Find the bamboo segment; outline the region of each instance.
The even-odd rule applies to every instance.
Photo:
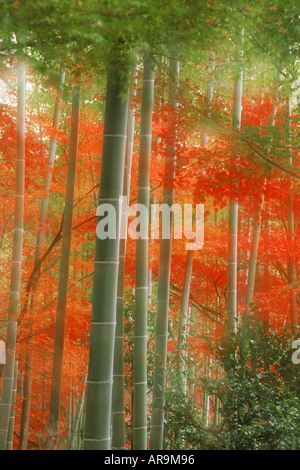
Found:
[[[136,241],[136,255],[135,312],[134,335],[134,361],[133,384],[133,450],[147,450],[147,324],[148,302],[148,249],[149,217],[150,169],[152,126],[153,103],[154,95],[154,69],[152,61],[147,53],[144,60],[144,68],[142,94],[141,121],[138,179],[138,193],[137,202],[147,208],[146,213],[140,213],[140,226],[145,228],[146,236],[142,235]]]
[[[18,365],[18,361],[16,360],[15,366],[14,377],[13,392],[12,405],[10,415],[8,432],[6,446],[6,450],[13,450],[14,424],[15,426],[15,408],[17,392],[17,385]]]
[[[117,288],[118,276],[119,254],[119,199],[123,192],[123,181],[128,105],[128,97],[124,99],[124,89],[122,75],[124,71],[117,60],[110,70],[107,79],[107,87],[105,115],[99,205],[109,203],[115,208],[117,224],[116,238],[96,238],[95,249],[95,260],[90,343],[89,370],[88,369],[86,415],[84,446],[85,450],[102,450],[109,449],[111,445],[111,423],[113,364],[115,336]]]
[[[160,255],[158,281],[157,306],[157,313],[155,337],[154,354],[153,387],[150,445],[150,450],[161,450],[163,446],[164,414],[164,395],[166,379],[166,367],[168,324],[169,294],[171,254],[172,238],[171,232],[168,238],[161,238],[160,245]],[[168,103],[169,105],[167,129],[168,141],[166,148],[167,152],[165,162],[165,181],[163,202],[170,207],[173,205],[174,197],[174,191],[172,183],[174,178],[176,153],[175,141],[176,127],[176,117],[177,103],[175,94],[177,85],[179,70],[179,65],[178,61],[174,59],[170,59],[170,83]],[[170,210],[170,230],[172,230],[173,213]]]
[[[5,450],[13,392],[16,347],[17,325],[20,304],[21,274],[23,239],[24,194],[25,178],[25,63],[19,62],[17,66],[17,134],[16,157],[16,175],[15,208],[12,261],[11,274],[8,316],[8,320],[6,342],[6,364],[4,368],[3,379],[3,384],[0,407],[0,450]]]
[[[79,128],[80,102],[80,84],[74,86],[73,90],[71,123],[70,136],[70,145],[68,163],[67,181],[63,229],[60,271],[59,280],[56,322],[54,352],[52,374],[49,420],[49,427],[50,433],[57,432],[59,428],[60,398],[61,392],[65,328],[67,303],[69,268],[72,233],[73,212],[74,206],[75,184],[77,160]]]

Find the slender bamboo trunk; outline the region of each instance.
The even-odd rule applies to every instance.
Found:
[[[117,228],[116,237],[101,239],[97,236],[95,246],[95,259],[90,346],[89,366],[87,386],[87,398],[84,449],[89,450],[101,450],[109,449],[111,445],[111,438],[110,434],[111,424],[113,364],[115,338],[116,308],[119,256],[119,199],[123,192],[123,181],[128,105],[128,98],[124,98],[124,88],[122,76],[124,69],[117,60],[109,72],[107,82],[106,107],[105,114],[99,206],[106,203],[115,208]]]
[[[247,284],[245,301],[246,309],[245,315],[248,316],[250,312],[250,308],[252,303],[255,283],[257,260],[260,236],[261,226],[261,215],[263,207],[264,201],[264,194],[262,194],[257,206],[254,212],[253,221],[253,232],[251,248],[249,264]]]
[[[67,446],[68,450],[70,446],[71,428],[72,426],[71,419],[71,412],[72,400],[71,393],[69,393],[68,398],[68,403],[67,420]]]
[[[237,246],[238,224],[238,201],[231,196],[229,202],[228,227],[228,251],[227,274],[227,328],[229,335],[236,331],[237,321]],[[242,50],[240,50],[240,55],[238,62],[239,70],[235,80],[234,87],[233,105],[232,124],[233,128],[239,129],[241,124],[242,98],[242,66],[241,62]]]
[[[84,450],[84,431],[85,427],[86,413],[86,394],[85,392],[85,397],[84,402],[82,414],[81,429],[81,438],[80,449],[83,450]]]
[[[0,407],[0,450],[5,450],[13,392],[14,373],[16,349],[17,325],[20,305],[21,273],[23,238],[24,193],[25,177],[25,64],[20,61],[17,66],[17,133],[16,156],[16,175],[15,208],[12,262],[9,299],[8,320],[6,342],[6,364],[4,368],[3,379],[3,384]]]
[[[181,306],[179,320],[178,343],[178,355],[177,366],[181,389],[186,393],[186,387],[184,377],[184,372],[185,368],[183,358],[183,348],[186,341],[187,331],[188,315],[188,311],[190,291],[194,254],[194,250],[188,250],[186,256],[185,270],[182,294]]]
[[[140,237],[136,241],[136,257],[135,308],[134,337],[133,402],[133,450],[147,450],[147,325],[148,303],[148,262],[149,216],[150,170],[152,128],[153,98],[154,100],[154,68],[152,60],[148,53],[146,54],[144,60],[141,114],[140,146],[139,151],[138,190],[137,203],[147,209],[144,213],[140,211],[140,226],[145,228],[145,234],[141,233]]]
[[[40,274],[40,270],[38,268],[31,291],[30,308],[29,308],[31,316],[29,320],[29,324],[30,338],[27,346],[25,362],[24,387],[24,394],[22,406],[22,410],[19,445],[19,450],[25,450],[27,447],[28,432],[30,417],[31,394],[32,380],[33,352],[35,338],[34,331],[36,295],[38,289]],[[56,139],[55,136],[51,138],[46,172],[44,182],[44,196],[41,203],[39,222],[39,227],[37,237],[35,255],[35,267],[37,266],[42,252],[43,243],[45,235],[45,228],[47,220],[48,209],[52,177],[52,172],[55,160],[56,148]],[[53,130],[56,131],[58,129],[59,123],[61,100],[61,94],[65,76],[64,71],[61,71],[60,77],[59,94],[55,104],[53,120]]]
[[[68,162],[67,183],[63,227],[63,232],[60,269],[56,321],[54,352],[52,372],[52,377],[50,401],[49,424],[50,433],[57,433],[59,429],[60,397],[61,397],[62,375],[65,326],[67,305],[68,283],[72,233],[72,229],[74,202],[76,172],[78,145],[80,105],[80,85],[76,84],[73,89],[70,137],[70,144]]]
[[[152,306],[152,296],[153,284],[152,275],[153,277],[152,269],[153,259],[153,255],[151,248],[148,249],[151,250],[151,252],[149,256],[148,277],[148,304]],[[156,198],[154,197],[150,197],[150,208],[154,206],[151,206],[156,204]],[[152,216],[154,220],[155,218],[155,210],[150,211],[149,216],[149,220],[150,220]],[[149,244],[153,246],[154,240],[151,236],[151,241],[150,239]],[[151,190],[150,188],[150,192],[151,194]],[[150,229],[151,231],[151,226]]]
[[[15,363],[14,378],[13,391],[12,404],[9,421],[8,436],[7,434],[6,450],[13,450],[14,427],[15,425],[15,410],[17,391],[17,384],[18,366],[18,362],[17,359]]]
[[[160,245],[160,253],[157,302],[157,313],[154,352],[153,387],[152,408],[150,442],[150,450],[161,450],[163,447],[164,413],[166,373],[167,344],[168,328],[169,293],[172,239],[172,233],[171,232],[168,239],[161,238]],[[175,171],[176,149],[175,145],[176,123],[176,113],[177,107],[176,92],[179,70],[179,65],[178,61],[174,59],[170,59],[170,83],[168,103],[169,105],[167,129],[168,141],[166,148],[167,152],[165,162],[165,181],[163,202],[170,207],[173,205],[174,197],[174,191],[172,183],[174,178]],[[170,228],[172,232],[173,214],[170,210]]]
[[[83,382],[83,390],[81,394],[79,396],[76,408],[75,414],[70,433],[70,439],[68,445],[68,450],[72,450],[74,446],[75,439],[78,433],[79,425],[83,411],[85,397],[86,377],[84,377]]]
[[[211,77],[210,80],[208,82],[206,98],[208,103],[208,107],[211,104],[213,96],[213,80]],[[202,139],[202,146],[205,147],[207,143],[208,139],[208,135],[207,128],[205,127],[203,132]],[[215,57],[214,53],[212,57],[211,68],[211,72],[212,74],[215,69]]]
[[[204,403],[204,418],[206,426],[209,426],[211,420],[210,419],[210,405],[211,397],[209,393],[205,392]],[[210,379],[211,375],[211,364],[212,360],[210,356],[206,355],[205,358],[205,377]]]
[[[112,440],[111,445],[112,449],[119,450],[125,449],[125,398],[124,391],[125,387],[124,378],[124,285],[125,263],[127,236],[126,232],[126,237],[120,239],[119,265],[117,291],[116,324],[114,357],[113,376],[112,405]],[[136,93],[135,88],[137,80],[135,77],[130,93],[128,111],[127,134],[124,169],[123,188],[123,194],[124,200],[129,206],[131,174],[131,168],[134,137],[135,110],[134,105],[134,100]],[[127,214],[121,220],[127,233],[127,226],[128,218]],[[123,212],[126,208],[122,206]]]

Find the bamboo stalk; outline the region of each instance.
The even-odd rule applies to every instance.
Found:
[[[188,313],[189,299],[193,265],[194,254],[194,250],[188,250],[186,256],[185,270],[182,294],[181,306],[179,318],[178,341],[178,354],[177,365],[180,382],[180,385],[186,394],[186,386],[184,383],[184,370],[185,370],[183,358],[183,347],[186,342],[187,333]]]
[[[238,225],[238,201],[231,196],[229,201],[228,224],[228,250],[227,273],[227,328],[229,335],[236,331],[237,323],[237,247]],[[242,101],[242,65],[241,61],[242,57],[242,48],[239,52],[238,65],[238,71],[234,85],[233,101],[232,124],[233,128],[239,130],[241,123]],[[243,40],[243,30],[242,32],[242,42]]]
[[[13,439],[14,435],[15,417],[15,409],[17,393],[17,385],[18,365],[18,361],[16,360],[15,366],[14,377],[13,392],[12,405],[10,415],[8,431],[7,438],[6,446],[6,450],[13,450]]]
[[[114,352],[113,380],[112,401],[112,441],[111,445],[112,449],[120,450],[125,449],[125,395],[124,390],[125,388],[124,375],[124,286],[125,265],[127,233],[126,237],[120,239],[119,269],[118,273],[117,296],[116,319],[115,347]],[[135,109],[134,101],[136,93],[135,87],[137,82],[136,76],[130,91],[128,111],[127,128],[127,135],[125,157],[123,185],[123,194],[124,200],[129,206],[131,174],[131,168],[134,137]],[[125,217],[120,220],[124,223],[125,227],[121,227],[127,231],[128,213],[127,211]],[[127,208],[123,207],[123,211]]]
[[[150,177],[151,141],[152,135],[152,121],[154,90],[154,68],[150,55],[146,54],[144,60],[144,65],[141,114],[141,123],[139,157],[138,180],[138,192],[137,203],[142,205],[148,210],[140,213],[140,227],[144,227],[146,233],[141,235],[136,241],[136,258],[135,307],[134,340],[133,399],[133,450],[147,450],[147,325],[148,303],[148,265],[149,209]]]
[[[157,306],[157,311],[154,352],[153,387],[150,444],[150,450],[161,450],[163,446],[164,416],[164,407],[165,401],[164,396],[166,380],[166,369],[167,347],[168,325],[169,295],[170,273],[172,238],[171,232],[168,238],[161,238],[160,245],[160,253],[158,283]],[[167,129],[168,138],[168,142],[166,146],[165,173],[165,181],[163,202],[170,207],[173,205],[174,197],[174,191],[172,183],[174,178],[176,153],[175,139],[176,129],[176,119],[177,101],[175,96],[177,85],[179,70],[179,64],[177,60],[170,58],[170,82],[168,103],[169,105]],[[172,230],[173,213],[170,210],[170,230]]]
[[[79,397],[77,402],[75,414],[70,433],[70,439],[68,445],[68,449],[71,450],[74,448],[75,439],[78,433],[79,427],[79,425],[83,411],[84,404],[85,398],[86,376],[83,379],[83,389]]]
[[[107,87],[101,174],[99,205],[109,203],[115,208],[117,223],[116,237],[101,239],[97,236],[95,246],[95,261],[90,344],[89,366],[87,384],[87,401],[84,446],[86,450],[103,450],[111,448],[111,419],[112,397],[113,364],[115,337],[117,286],[118,278],[119,252],[119,199],[123,192],[123,181],[128,105],[128,91],[124,90],[124,83],[120,73],[125,71],[117,58],[114,64],[110,69],[107,79]]]
[[[70,145],[68,163],[67,181],[65,205],[63,228],[63,232],[60,269],[57,308],[54,350],[50,401],[49,422],[49,430],[50,434],[58,432],[59,428],[60,400],[61,393],[65,327],[67,306],[68,284],[69,270],[71,243],[75,188],[76,169],[77,163],[79,126],[80,104],[80,85],[76,84],[73,89],[70,137]]]
[[[295,239],[294,207],[293,184],[292,177],[290,179],[288,198],[288,241],[293,243]],[[290,296],[290,320],[293,334],[296,335],[298,330],[297,305],[297,301],[296,294],[292,288]],[[288,277],[288,281],[290,285],[294,285],[296,278],[296,274],[295,257],[290,255],[289,254],[287,265]],[[290,97],[287,101],[287,120],[286,124],[288,135],[288,139],[289,145],[291,142],[291,100]],[[292,153],[289,149],[288,156],[288,161],[290,166],[294,165],[293,164]]]

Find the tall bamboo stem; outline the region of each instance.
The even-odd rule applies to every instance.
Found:
[[[8,436],[7,434],[6,450],[13,450],[14,427],[15,425],[15,409],[17,394],[17,384],[18,366],[18,362],[16,359],[14,375],[13,393],[12,404],[9,421]]]
[[[85,397],[86,377],[86,375],[83,379],[83,389],[78,399],[74,418],[70,432],[70,439],[68,445],[68,449],[71,450],[73,449],[76,436],[78,432],[79,426],[83,411]]]
[[[168,238],[161,238],[160,245],[160,255],[158,280],[157,311],[154,352],[153,389],[150,442],[150,449],[155,450],[161,450],[163,446],[164,416],[164,407],[165,401],[164,397],[166,380],[166,369],[167,347],[168,325],[169,295],[172,237],[172,233],[170,233]],[[166,147],[165,172],[165,181],[163,202],[170,207],[173,205],[174,197],[173,181],[175,173],[176,147],[175,143],[176,127],[176,112],[177,108],[176,91],[178,81],[179,69],[179,62],[171,57],[170,62],[170,81],[168,102],[169,106],[167,128],[168,142]],[[170,230],[172,231],[173,214],[170,210]]]
[[[59,421],[62,378],[65,328],[67,304],[69,268],[70,261],[72,232],[76,173],[78,146],[80,105],[80,85],[76,84],[73,89],[70,137],[70,144],[68,162],[67,183],[63,227],[63,232],[59,280],[57,309],[54,350],[50,401],[49,424],[49,428],[51,433],[59,431]]]
[[[115,208],[117,223],[116,237],[101,239],[97,236],[95,246],[95,261],[90,344],[89,367],[87,385],[87,398],[84,449],[89,450],[101,450],[109,449],[111,445],[111,421],[113,364],[115,336],[117,291],[119,256],[119,199],[123,193],[124,158],[125,158],[128,105],[128,97],[124,98],[123,66],[116,60],[114,66],[110,68],[107,80],[107,90],[103,142],[102,163],[99,204],[110,204]]]
[[[112,440],[111,445],[112,449],[119,450],[125,449],[125,396],[124,391],[125,387],[124,374],[124,285],[125,265],[127,234],[126,232],[126,237],[120,239],[119,268],[118,274],[116,318],[115,346],[114,353],[113,380],[112,403]],[[135,106],[134,100],[136,93],[135,88],[137,81],[135,76],[130,92],[128,111],[127,134],[124,169],[123,188],[123,194],[124,200],[129,206],[132,156],[134,140]],[[125,226],[123,229],[127,232],[128,214],[127,210],[124,218],[123,213],[121,221]],[[122,210],[125,211],[126,207],[122,206]]]
[[[148,209],[144,212],[140,212],[140,227],[144,227],[146,233],[141,235],[136,241],[136,263],[135,304],[134,341],[133,397],[133,449],[138,450],[147,450],[147,324],[148,302],[148,258],[149,218],[150,169],[152,126],[153,100],[154,96],[154,68],[150,55],[146,54],[144,60],[144,67],[142,93],[141,121],[138,178],[138,192],[137,203]]]
[[[178,343],[178,356],[177,365],[180,383],[180,385],[183,389],[185,394],[186,388],[184,377],[184,370],[183,353],[182,349],[186,341],[187,328],[188,318],[188,309],[189,303],[190,289],[192,274],[194,254],[194,250],[188,250],[186,256],[185,270],[182,294],[181,306],[179,320]]]

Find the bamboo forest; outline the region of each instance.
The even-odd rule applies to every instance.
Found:
[[[129,457],[131,451],[184,451],[177,463],[186,464],[190,451],[247,451],[300,450],[300,54],[300,3],[289,0],[0,0],[0,289],[0,450],[102,450]]]

